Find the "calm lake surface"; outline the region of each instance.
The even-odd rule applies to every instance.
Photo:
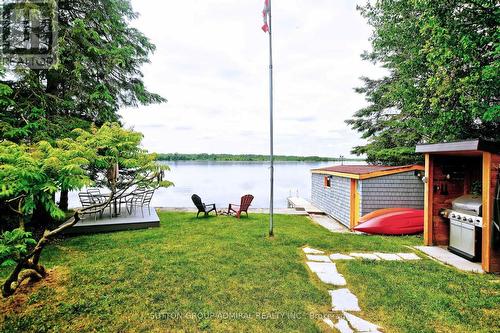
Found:
[[[171,171],[166,173],[166,179],[174,182],[175,186],[165,189],[160,189],[155,192],[152,204],[156,207],[192,207],[191,195],[195,193],[199,195],[205,203],[216,203],[218,209],[227,207],[228,203],[238,203],[243,194],[251,194],[255,197],[251,207],[258,208],[269,208],[269,162],[224,162],[202,161],[180,161],[178,162],[161,162],[170,166]],[[276,208],[287,208],[287,197],[298,195],[304,198],[311,198],[311,169],[335,165],[335,162],[276,162],[275,169],[275,193],[274,204]],[[70,206],[75,207],[79,206],[77,193],[70,193]],[[355,164],[353,161],[348,164]]]

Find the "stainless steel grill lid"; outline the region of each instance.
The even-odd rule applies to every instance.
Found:
[[[469,195],[465,195],[453,200],[452,205],[452,210],[468,211],[475,214],[477,216],[481,216],[482,210],[482,198],[481,196]]]

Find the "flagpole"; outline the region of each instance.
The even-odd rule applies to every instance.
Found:
[[[274,211],[274,141],[273,118],[273,66],[272,43],[272,19],[271,0],[269,0],[269,58],[270,66],[269,64],[270,84],[270,224],[269,235],[270,237],[274,236],[274,223],[273,219]]]

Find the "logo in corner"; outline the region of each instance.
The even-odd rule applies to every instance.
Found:
[[[17,67],[25,67],[33,69],[49,69],[56,61],[56,54],[55,50],[58,36],[58,8],[56,0],[0,0],[0,60],[2,65],[7,68],[13,69]]]

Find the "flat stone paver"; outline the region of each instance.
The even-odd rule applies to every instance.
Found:
[[[337,260],[351,260],[356,259],[351,256],[343,254],[337,253],[330,255],[330,259],[334,261]]]
[[[332,320],[329,318],[325,318],[324,317],[323,322],[326,324],[331,328],[333,329],[334,328],[334,324]]]
[[[403,260],[402,258],[395,254],[389,253],[383,253],[375,252],[374,254],[379,257],[383,260],[392,261],[399,261]]]
[[[338,272],[334,263],[332,263],[306,262],[309,267],[318,277],[323,283],[331,284],[337,286],[344,286],[347,284],[345,278],[340,274]]]
[[[332,328],[336,328],[340,333],[354,333],[354,332],[349,325],[349,323],[344,319],[339,319],[339,321],[335,324],[334,324]]]
[[[404,260],[421,260],[421,258],[417,255],[414,253],[397,253],[397,255],[401,257]]]
[[[463,258],[448,251],[447,249],[435,246],[416,246],[415,248],[423,252],[429,256],[441,262],[452,266],[460,270],[465,271],[479,273],[485,273],[480,264],[469,261]]]
[[[337,269],[335,264],[330,262],[329,263],[319,262],[306,262],[306,263],[311,270],[315,273],[323,272],[333,272],[338,273]]]
[[[347,320],[352,328],[354,328],[357,332],[376,333],[381,332],[378,330],[382,328],[376,325],[358,317],[344,311],[344,315]]]
[[[306,247],[302,249],[305,254],[313,254],[317,255],[320,254],[324,254],[324,251],[317,250],[312,248]]]
[[[322,215],[310,215],[310,217],[314,222],[328,230],[333,233],[346,233],[350,230],[339,222],[328,216]]]
[[[306,255],[307,260],[312,261],[320,262],[331,263],[331,261],[329,257],[325,255],[308,255],[310,254]]]
[[[380,260],[380,258],[376,255],[372,253],[350,253],[350,256],[358,258],[360,258],[372,260]]]
[[[332,290],[328,291],[332,298],[332,311],[361,311],[359,306],[357,297],[353,294],[346,287],[342,289]]]
[[[347,284],[346,280],[345,279],[342,274],[336,273],[325,273],[319,272],[321,273],[316,273],[319,279],[324,283],[333,285],[338,286],[346,286]]]

